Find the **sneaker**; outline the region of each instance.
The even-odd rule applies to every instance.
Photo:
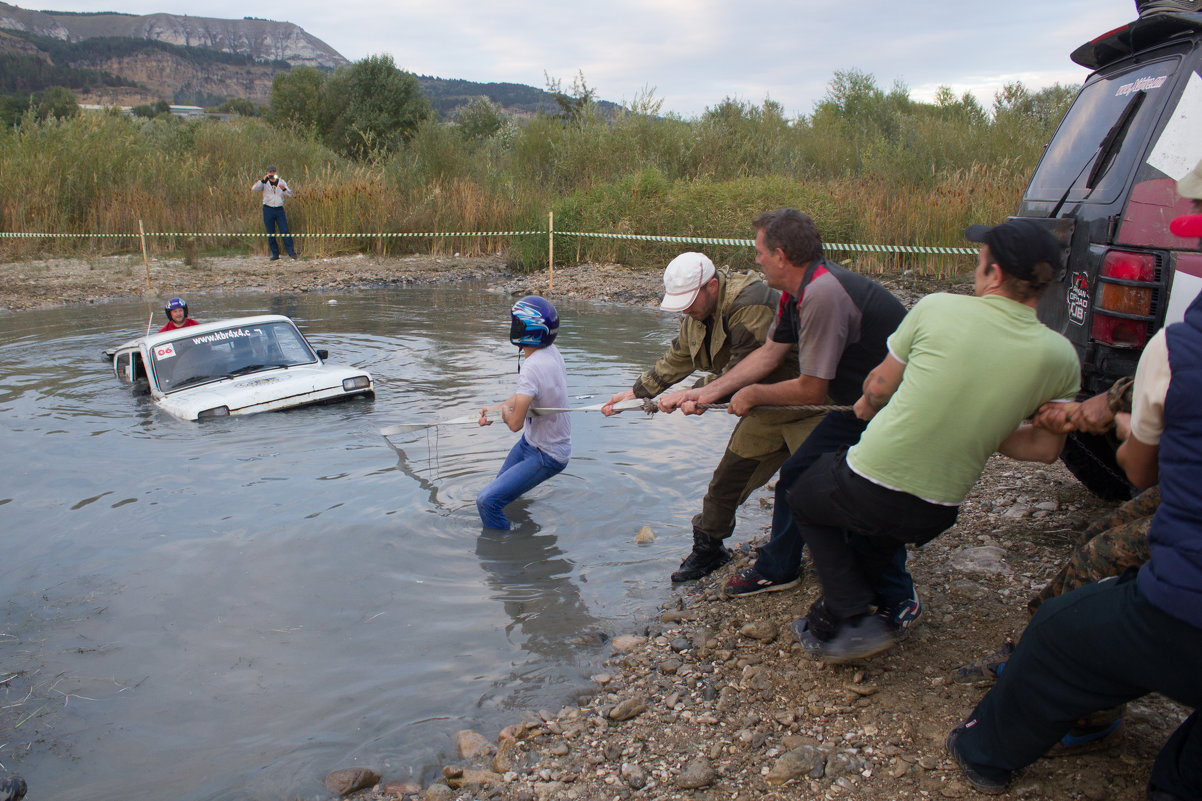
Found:
[[[807,654],[816,659],[821,658],[822,652],[822,641],[818,639],[810,629],[810,622],[808,617],[802,617],[794,622],[791,627],[793,633],[798,642],[800,643]]]
[[[702,532],[694,531],[694,544],[692,552],[683,560],[679,569],[671,575],[672,582],[677,583],[689,581],[701,578],[711,573],[724,565],[731,560],[732,556],[720,540],[714,540]]]
[[[269,261],[275,261],[280,259],[281,258],[277,255],[270,257]]]
[[[775,592],[787,590],[798,586],[801,581],[800,577],[784,581],[775,581],[762,575],[753,567],[748,567],[727,581],[722,590],[724,596],[730,598],[745,597],[766,592]]]
[[[897,638],[902,638],[922,614],[922,606],[915,588],[911,597],[898,602],[882,605],[878,608],[876,614],[882,618]]]
[[[870,657],[889,649],[896,643],[896,637],[883,618],[875,614],[868,614],[842,623],[832,638],[821,643],[820,659],[827,664],[840,664]]]
[[[970,764],[961,754],[958,749],[958,739],[967,730],[966,725],[962,723],[953,729],[948,735],[945,742],[946,749],[963,772],[965,777],[972,786],[980,792],[994,795],[1004,793],[1008,787],[1010,779],[1008,772],[998,771],[1007,774],[1003,780],[987,777]]]
[[[1119,716],[1123,710],[1121,706],[1100,712],[1077,722],[1062,739],[1049,750],[1046,756],[1053,757],[1090,753],[1108,749],[1123,739],[1123,718]]]
[[[1013,641],[1007,641],[1001,648],[985,657],[957,668],[955,679],[956,683],[971,684],[996,681],[1008,660],[1014,651],[1015,647]]]

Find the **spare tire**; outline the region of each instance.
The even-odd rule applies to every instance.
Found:
[[[1105,500],[1128,500],[1133,496],[1135,488],[1127,479],[1123,470],[1118,466],[1115,458],[1116,444],[1110,437],[1073,432],[1068,437],[1060,457],[1065,465],[1092,493]]]

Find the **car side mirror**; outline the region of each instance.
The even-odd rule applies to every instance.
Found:
[[[326,349],[316,349],[316,353],[317,357],[323,361],[329,358],[329,351]]]

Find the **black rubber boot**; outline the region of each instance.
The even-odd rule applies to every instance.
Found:
[[[0,801],[19,801],[26,795],[27,789],[25,781],[19,776],[14,774],[0,773]]]
[[[693,535],[694,539],[693,550],[682,562],[679,570],[670,575],[672,582],[676,583],[695,580],[709,574],[729,562],[732,557],[730,553],[723,545],[721,540],[714,540],[704,533],[694,529]]]

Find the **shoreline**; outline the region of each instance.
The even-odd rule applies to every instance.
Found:
[[[972,708],[986,688],[954,682],[956,667],[992,652],[1026,624],[1026,598],[1054,574],[1071,549],[1071,536],[1111,506],[1092,497],[1061,465],[1031,465],[995,456],[964,505],[955,528],[911,554],[910,565],[925,609],[921,619],[900,645],[862,664],[828,667],[808,659],[789,629],[818,593],[812,570],[798,589],[726,601],[719,593],[723,582],[753,559],[755,543],[733,543],[737,558],[709,577],[674,587],[658,617],[617,635],[605,646],[612,651],[590,692],[559,711],[531,710],[500,732],[462,733],[456,745],[461,759],[442,767],[442,779],[424,786],[356,769],[347,783],[335,793],[363,801],[481,799],[548,801],[555,799],[788,799],[978,797],[943,750],[943,738]],[[552,292],[548,273],[514,274],[500,257],[419,256],[381,259],[364,255],[269,263],[265,257],[201,258],[193,267],[176,258],[151,262],[149,283],[140,256],[0,263],[0,314],[142,296],[160,306],[165,298],[227,292],[335,292],[358,288],[484,280],[501,292],[655,307],[662,291],[658,270],[609,265],[556,267]],[[1157,696],[1130,704],[1124,739],[1108,750],[1089,755],[1041,760],[1019,776],[1009,795],[1029,799],[1078,797],[1098,801],[1141,800],[1152,759],[1183,710]],[[881,280],[907,304],[934,288],[962,291],[972,278],[952,282],[891,276]],[[747,502],[770,503],[771,495],[761,490]]]

